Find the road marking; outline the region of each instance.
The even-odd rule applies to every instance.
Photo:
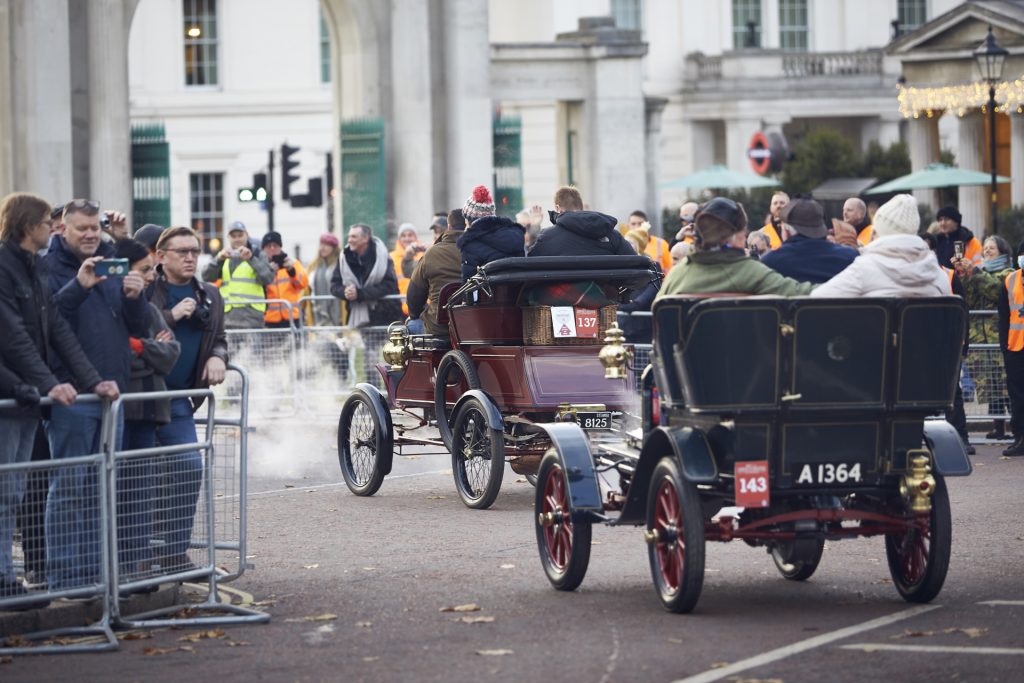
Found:
[[[813,637],[748,658],[721,668],[706,671],[699,674],[675,681],[672,683],[710,683],[756,667],[760,666],[864,632],[885,626],[938,609],[940,605],[923,605],[904,610],[893,614]]]
[[[598,683],[607,683],[611,680],[616,668],[620,646],[620,641],[617,627],[612,626],[612,652],[609,657],[605,672]]]
[[[248,498],[265,495],[284,493],[294,493],[306,491],[334,488],[347,486],[344,482],[338,482],[327,484],[290,487],[278,489],[274,489],[248,493]],[[386,480],[391,480],[439,474],[450,474],[451,470],[449,469],[442,470],[430,471],[400,475],[387,475]]]
[[[999,606],[1024,606],[1024,600],[990,600],[988,601],[984,601],[977,603],[982,605]]]
[[[875,644],[869,642],[838,646],[842,649],[855,650],[861,650],[865,652],[888,651],[971,654],[1002,655],[1024,655],[1024,648],[977,647],[965,646],[917,645]]]

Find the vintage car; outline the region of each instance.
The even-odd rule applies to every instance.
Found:
[[[968,475],[972,469],[959,436],[946,421],[932,418],[951,406],[957,384],[967,310],[959,297],[926,299],[704,298],[665,297],[655,303],[652,363],[643,374],[641,428],[635,436],[617,443],[590,444],[577,425],[547,425],[552,447],[541,460],[535,494],[535,530],[542,567],[555,589],[572,590],[581,584],[588,567],[592,524],[643,526],[653,584],[664,608],[674,612],[691,612],[702,591],[706,542],[738,539],[767,549],[784,578],[804,581],[816,571],[826,541],[883,535],[889,568],[896,590],[909,602],[928,602],[941,591],[950,558],[951,516],[945,477]],[[620,368],[629,358],[614,328],[602,353],[614,383],[622,383]]]
[[[532,478],[551,441],[537,424],[569,421],[594,434],[616,430],[628,416],[626,409],[639,403],[632,383],[608,384],[597,353],[609,327],[614,325],[616,305],[661,276],[650,260],[642,256],[609,256],[578,259],[552,257],[510,258],[489,263],[464,284],[448,285],[441,294],[442,322],[448,322],[449,336],[409,335],[404,324],[393,325],[383,352],[387,365],[378,365],[386,392],[360,383],[343,405],[339,418],[338,451],[343,476],[351,492],[364,496],[375,494],[392,467],[393,455],[422,454],[425,448],[451,453],[456,489],[468,508],[486,509],[494,502],[501,485],[506,459],[514,471]]]

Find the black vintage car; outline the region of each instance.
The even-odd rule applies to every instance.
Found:
[[[953,403],[967,313],[961,298],[903,299],[665,298],[655,303],[652,364],[644,371],[641,432],[624,442],[591,446],[576,425],[548,426],[552,443],[539,468],[535,502],[536,537],[543,567],[554,588],[573,591],[582,581],[588,566],[592,523],[643,526],[654,587],[665,608],[676,613],[692,611],[702,591],[706,542],[738,539],[769,550],[782,577],[795,581],[810,578],[820,562],[825,542],[861,536],[883,536],[891,575],[898,592],[909,602],[928,602],[940,592],[948,568],[951,540],[951,517],[945,477],[969,475],[971,466],[958,435],[945,420],[932,419]],[[614,377],[629,355],[611,331],[600,355]]]

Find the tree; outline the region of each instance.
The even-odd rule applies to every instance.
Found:
[[[888,148],[884,148],[876,141],[871,141],[865,155],[860,176],[868,178],[877,178],[880,184],[911,173],[911,164],[907,144],[903,142],[892,143]]]
[[[856,177],[861,168],[861,161],[856,149],[839,131],[829,128],[820,128],[809,131],[796,145],[793,151],[793,159],[786,163],[782,172],[783,187],[791,194],[808,193],[823,182],[830,179],[845,177]]]

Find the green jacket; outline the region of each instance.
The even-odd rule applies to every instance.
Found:
[[[724,249],[719,251],[697,252],[689,255],[670,270],[662,285],[658,298],[669,295],[726,293],[791,296],[810,294],[812,283],[802,283],[783,276],[738,249]]]
[[[1000,288],[1004,287],[1006,276],[1014,271],[1009,268],[993,273],[977,268],[968,277],[960,278],[965,290],[965,297],[970,311],[980,310],[995,311]],[[972,315],[970,319],[969,332],[969,339],[971,343],[997,344],[999,340],[997,325],[997,315]]]

